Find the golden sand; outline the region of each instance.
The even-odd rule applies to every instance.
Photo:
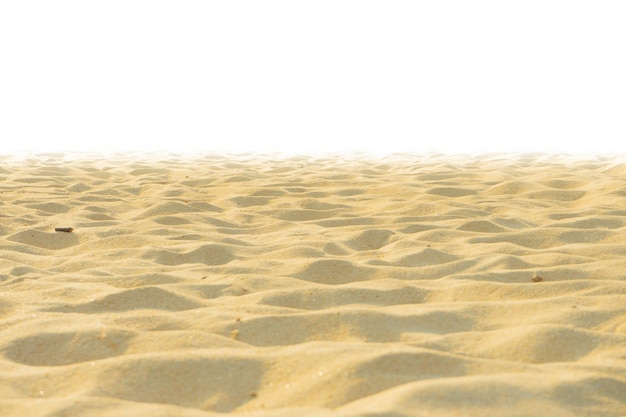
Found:
[[[546,155],[398,156],[384,158],[240,156],[94,155],[78,158],[57,154],[0,157],[0,416],[14,416],[258,416],[626,416],[626,163],[609,157],[574,159]],[[57,227],[72,227],[72,232],[54,232]]]

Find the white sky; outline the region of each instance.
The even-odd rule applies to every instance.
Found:
[[[0,1],[0,152],[60,150],[117,150],[343,152],[443,151],[452,152],[519,151],[626,152],[626,1],[447,1],[342,0],[234,1],[130,1],[39,1]]]

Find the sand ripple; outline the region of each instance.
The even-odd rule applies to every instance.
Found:
[[[624,416],[626,407],[626,164],[614,158],[574,160],[544,155],[495,155],[479,157],[403,156],[375,159],[254,156],[94,155],[78,158],[55,153],[24,157],[0,156],[0,416],[120,415],[211,417],[227,414],[246,416],[362,416],[493,415]],[[74,233],[54,232],[55,227],[74,227]]]

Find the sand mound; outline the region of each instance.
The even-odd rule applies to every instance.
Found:
[[[0,183],[0,416],[157,416],[214,417],[235,414],[241,416],[516,416],[539,415],[620,417],[626,413],[626,164],[616,158],[568,159],[544,155],[502,155],[486,157],[400,156],[378,159],[200,155],[191,159],[173,155],[94,155],[80,158],[48,153],[24,158],[1,156]],[[55,227],[74,227],[73,233],[54,232]]]

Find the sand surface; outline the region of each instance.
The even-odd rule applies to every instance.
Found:
[[[77,158],[56,154],[0,157],[0,416],[165,416],[207,417],[229,414],[244,416],[626,416],[626,164],[614,157],[575,159],[544,155],[398,156],[385,158],[234,156],[95,155]],[[54,232],[55,227],[73,227],[73,233]]]

